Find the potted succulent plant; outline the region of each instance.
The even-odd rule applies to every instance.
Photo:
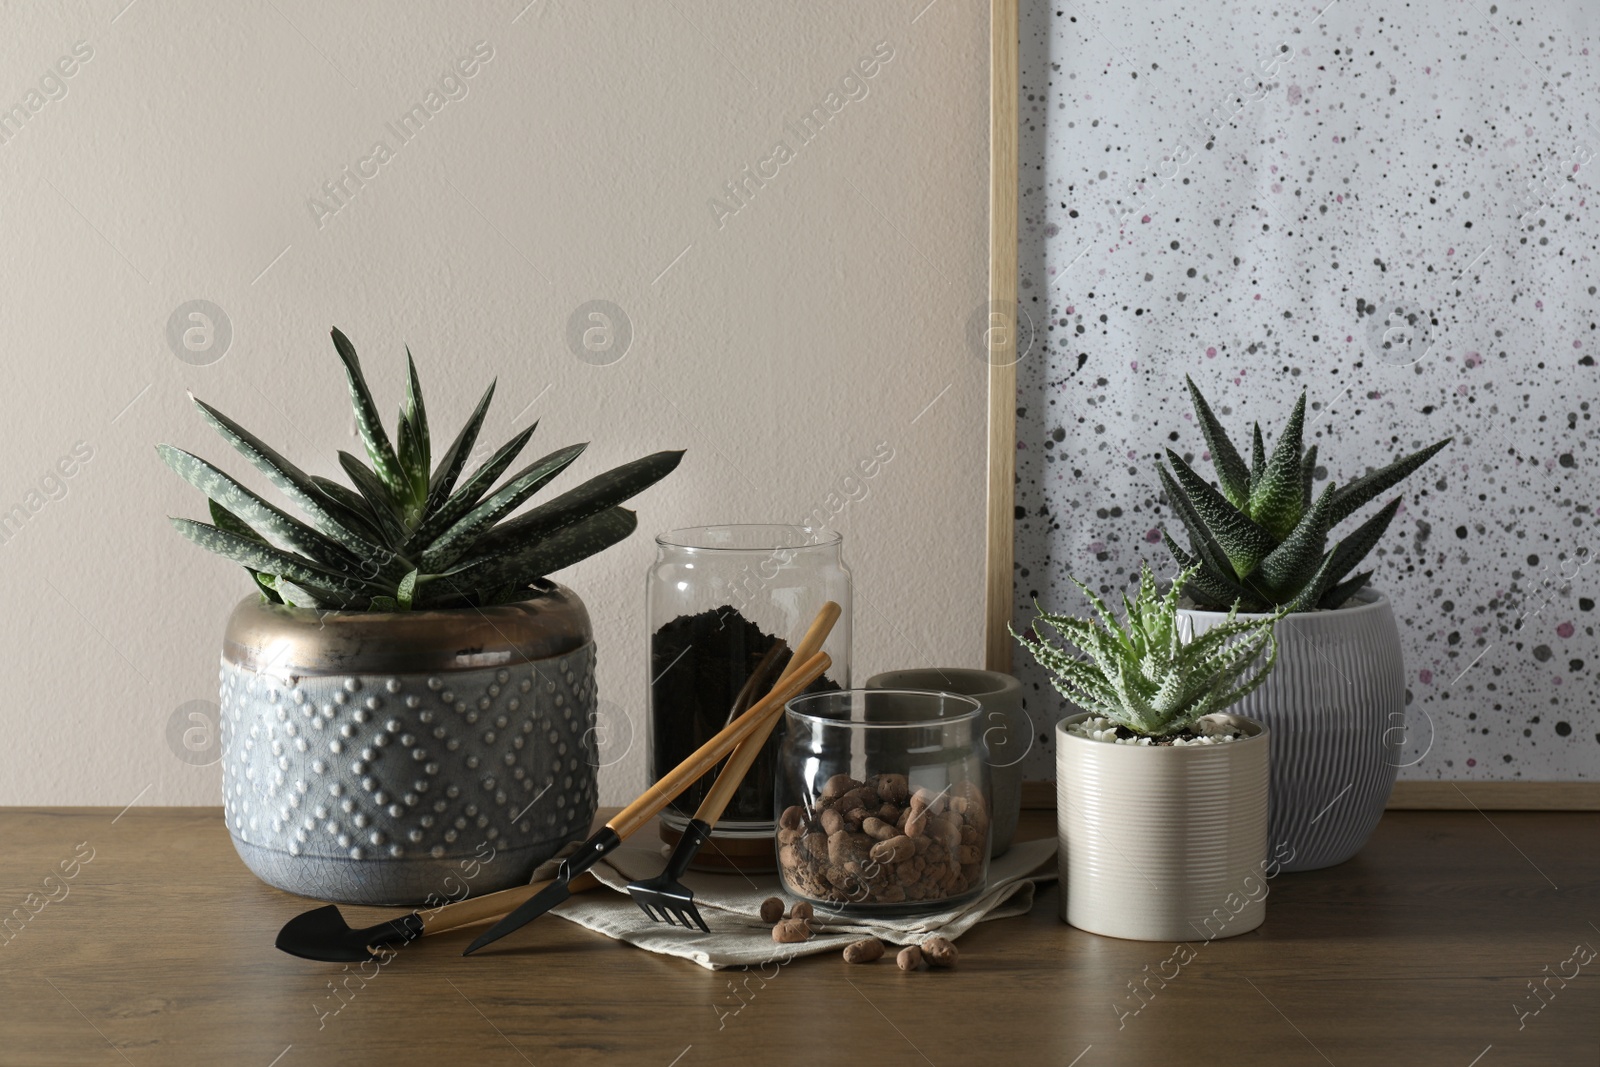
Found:
[[[1252,459],[1247,465],[1192,380],[1187,383],[1220,488],[1214,487],[1170,448],[1159,472],[1163,488],[1189,539],[1187,551],[1164,529],[1164,541],[1179,565],[1192,570],[1181,612],[1192,635],[1219,623],[1233,604],[1243,615],[1288,611],[1275,630],[1281,648],[1279,670],[1241,705],[1240,712],[1269,726],[1273,735],[1271,838],[1292,855],[1284,870],[1310,870],[1343,862],[1360,849],[1378,822],[1395,780],[1404,721],[1404,669],[1397,626],[1387,596],[1367,588],[1372,570],[1351,574],[1386,531],[1402,500],[1396,496],[1341,540],[1328,545],[1333,528],[1413,472],[1451,441],[1447,438],[1342,485],[1312,493],[1318,446],[1303,447],[1304,391],[1268,456],[1259,423],[1253,428]]]
[[[247,568],[257,592],[237,605],[226,626],[220,671],[223,784],[226,822],[241,858],[262,879],[285,890],[342,902],[407,904],[524,884],[536,865],[588,831],[597,803],[592,737],[595,649],[586,608],[576,594],[545,577],[625,538],[636,527],[635,515],[617,505],[674,470],[682,452],[660,452],[613,469],[512,518],[513,512],[572,463],[587,446],[564,447],[520,469],[496,487],[534,431],[524,429],[468,474],[466,468],[494,391],[493,383],[435,466],[421,387],[408,351],[408,378],[394,445],[386,432],[350,341],[336,328],[331,335],[344,368],[366,458],[337,454],[349,483],[308,474],[225,415],[196,398],[202,417],[307,517],[297,520],[204,459],[165,444],[157,447],[165,463],[209,498],[212,523],[171,518],[184,537]]]
[[[1146,566],[1133,602],[1124,597],[1125,618],[1119,624],[1101,599],[1080,582],[1096,617],[1088,620],[1040,611],[1028,634],[1015,635],[1048,672],[1057,691],[1083,710],[1060,721],[1056,728],[1058,848],[1063,919],[1076,927],[1104,935],[1143,940],[1192,940],[1235,936],[1259,926],[1264,917],[1267,834],[1268,732],[1261,724],[1224,712],[1267,678],[1275,660],[1274,615],[1226,619],[1194,640],[1184,640],[1178,615],[1180,593],[1196,572],[1187,568],[1163,595]],[[1044,638],[1045,627],[1087,656],[1083,659]]]

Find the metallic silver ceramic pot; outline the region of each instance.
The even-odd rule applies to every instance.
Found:
[[[575,593],[553,582],[540,582],[529,600],[495,607],[390,613],[317,611],[270,605],[253,596],[237,605],[227,625],[220,672],[224,816],[237,851],[256,876],[279,888],[318,899],[369,904],[420,904],[526,884],[535,866],[587,832],[598,807],[593,736],[595,647],[587,611]]]

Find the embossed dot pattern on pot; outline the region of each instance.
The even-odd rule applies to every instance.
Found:
[[[274,853],[300,860],[415,861],[421,894],[440,890],[441,860],[472,856],[483,841],[504,849],[537,848],[540,860],[586,832],[597,808],[597,788],[590,760],[583,759],[584,731],[595,702],[593,643],[560,658],[506,668],[489,668],[437,676],[298,676],[291,683],[224,662],[220,675],[225,821],[248,861],[265,856],[272,870],[256,870],[265,880],[282,886],[293,864],[270,864]],[[300,707],[314,729],[326,724],[336,735],[316,748],[290,743],[299,729],[280,702],[286,694],[288,707]],[[487,730],[471,724],[481,713],[503,727]],[[307,797],[328,797],[334,805],[305,802]],[[505,767],[508,779],[486,770]]]

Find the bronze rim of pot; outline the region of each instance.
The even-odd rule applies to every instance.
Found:
[[[225,629],[223,658],[228,663],[266,673],[420,673],[491,668],[562,656],[592,641],[591,623],[583,602],[571,589],[544,579],[534,583],[528,600],[480,608],[457,608],[394,612],[322,611],[268,603],[254,595],[237,604]]]

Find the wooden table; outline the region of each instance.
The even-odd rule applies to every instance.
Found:
[[[1186,946],[1109,940],[1061,923],[1056,888],[1042,893],[1031,915],[981,925],[962,938],[957,971],[902,974],[888,961],[852,968],[833,955],[802,959],[766,972],[716,972],[628,947],[556,918],[541,920],[503,950],[462,959],[463,932],[412,945],[353,993],[335,1016],[329,983],[347,971],[290,957],[271,947],[279,926],[309,903],[258,883],[235,857],[216,809],[0,809],[0,912],[55,896],[0,947],[0,1063],[33,1065],[304,1064],[782,1064],[997,1064],[1439,1065],[1454,1067],[1600,1064],[1600,957],[1579,967],[1574,946],[1600,947],[1600,815],[1589,813],[1390,812],[1361,856],[1337,868],[1275,879],[1264,927],[1240,938]],[[1027,836],[1053,833],[1053,812],[1025,812]],[[1174,978],[1149,980],[1143,1009],[1128,984],[1162,972]],[[1528,982],[1547,978],[1537,1001]],[[77,877],[60,881],[63,859]]]

